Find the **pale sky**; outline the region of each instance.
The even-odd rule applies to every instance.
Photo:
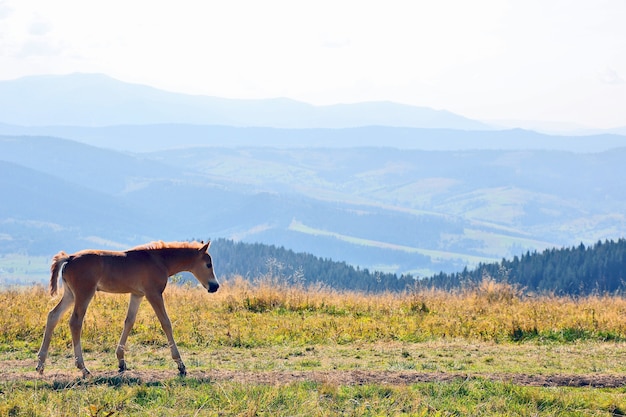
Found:
[[[510,119],[565,122],[598,128],[626,127],[626,0],[407,0],[329,0],[302,1],[292,0],[161,1],[157,0],[0,0],[0,81],[38,74],[102,73],[127,82],[144,84],[171,91],[234,98],[261,98],[286,97],[317,105],[383,100],[448,110],[473,119],[484,120]]]

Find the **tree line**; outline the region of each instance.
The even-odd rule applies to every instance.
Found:
[[[257,243],[246,243],[223,239],[213,240],[211,250],[218,274],[222,276],[240,275],[249,279],[266,276],[306,285],[320,283],[338,290],[350,290],[370,292],[393,291],[402,291],[414,288],[417,282],[421,287],[431,287],[449,290],[480,281],[486,277],[518,286],[527,292],[543,293],[548,292],[560,295],[586,295],[594,293],[614,293],[626,290],[626,238],[615,241],[608,240],[587,246],[581,244],[569,248],[547,249],[541,252],[527,252],[510,260],[504,259],[500,262],[480,264],[475,269],[452,273],[440,273],[430,277],[417,279],[409,274],[399,276],[395,274],[372,271],[305,253],[298,253],[282,247]]]
[[[221,276],[228,276],[239,275],[249,279],[265,276],[283,279],[289,282],[298,283],[306,285],[320,283],[337,290],[352,290],[368,292],[401,291],[415,282],[412,276],[403,276],[399,278],[394,274],[371,271],[366,268],[362,269],[345,263],[322,258],[306,253],[298,253],[282,247],[257,243],[246,243],[223,239],[217,239],[211,242],[210,252],[213,258],[217,274]]]
[[[466,268],[462,272],[447,274],[441,273],[423,281],[425,285],[446,289],[458,287],[467,283],[478,282],[487,277],[519,286],[527,292],[543,293],[548,292],[558,295],[581,295],[613,293],[620,293],[626,290],[626,239],[621,238],[616,241],[611,240],[599,241],[592,245],[586,246],[582,243],[577,246],[559,249],[553,248],[538,252],[527,252],[519,257],[515,256],[510,260],[503,259],[500,263],[482,264],[470,271]]]

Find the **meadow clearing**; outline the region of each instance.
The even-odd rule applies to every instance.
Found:
[[[609,416],[626,415],[626,300],[619,296],[592,296],[581,298],[524,295],[518,288],[485,279],[482,283],[453,292],[418,288],[402,293],[365,294],[333,291],[322,286],[306,287],[267,276],[251,282],[238,277],[225,282],[217,293],[211,295],[193,285],[169,285],[164,295],[177,342],[189,374],[182,379],[169,355],[166,339],[148,303],[143,303],[127,346],[128,372],[118,375],[115,351],[128,303],[128,295],[97,294],[88,311],[83,330],[84,359],[94,376],[83,380],[74,365],[67,314],[55,331],[44,376],[35,372],[36,356],[42,338],[47,311],[57,303],[42,286],[6,288],[0,291],[0,415],[64,416],[279,415],[323,416],[330,415],[432,415]]]

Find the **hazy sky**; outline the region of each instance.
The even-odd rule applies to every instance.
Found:
[[[24,75],[80,72],[103,73],[124,81],[146,84],[172,91],[236,98],[288,97],[314,104],[352,103],[361,101],[384,100],[448,110],[481,120],[512,119],[557,121],[604,128],[626,126],[626,0],[458,0],[404,1],[330,0],[301,1],[253,0],[201,1],[117,0],[97,1],[75,0],[0,0],[0,80],[16,79]]]

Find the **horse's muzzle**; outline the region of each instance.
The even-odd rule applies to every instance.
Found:
[[[220,284],[216,283],[209,282],[208,292],[210,293],[214,293],[215,292],[219,289],[219,285]]]

